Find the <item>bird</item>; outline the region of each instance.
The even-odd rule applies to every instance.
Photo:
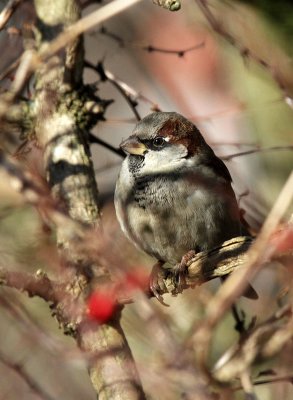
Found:
[[[116,184],[114,201],[117,218],[124,234],[140,249],[158,260],[152,276],[158,273],[158,267],[173,271],[184,263],[186,255],[209,250],[221,245],[226,240],[248,233],[241,220],[241,214],[232,185],[232,179],[228,169],[222,160],[216,156],[195,124],[177,112],[155,112],[148,115],[137,123],[131,136],[121,142],[120,147],[126,154]],[[163,302],[158,290],[158,282],[152,277],[150,288],[159,301]],[[253,293],[250,297],[255,297]]]

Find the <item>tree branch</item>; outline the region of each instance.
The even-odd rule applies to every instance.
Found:
[[[105,69],[102,62],[97,63],[97,65],[95,65],[88,61],[85,61],[85,67],[87,67],[93,70],[97,73],[99,74],[101,80],[104,81],[108,81],[119,91],[126,101],[132,110],[137,121],[139,121],[141,118],[136,108],[138,102],[134,99],[132,99],[131,94],[127,86],[124,82],[119,81],[110,71],[105,70]]]
[[[3,9],[0,14],[0,31],[4,28],[7,23],[18,6],[21,2],[23,0],[9,0],[7,4]]]
[[[249,260],[249,249],[253,244],[255,239],[251,237],[241,236],[227,240],[220,246],[210,250],[198,253],[186,263],[186,269],[184,278],[185,282],[181,288],[183,290],[201,285],[211,280],[224,277],[240,269],[246,270],[246,265]],[[163,279],[164,285],[158,289],[158,294],[163,295],[169,293],[178,294],[176,277],[166,269],[166,275]],[[285,258],[293,255],[293,248],[285,254],[272,254],[270,258],[266,258],[263,262],[263,265],[273,261],[278,261],[282,262]],[[134,302],[133,298],[129,297],[127,293],[123,293],[123,288],[119,290],[118,301],[121,304],[126,304]],[[154,297],[154,295],[147,286],[143,290],[147,297]]]
[[[0,353],[0,362],[1,362],[7,367],[12,370],[24,380],[32,392],[36,394],[39,397],[44,400],[55,400],[55,398],[54,398],[41,387],[38,382],[31,377],[21,364],[16,362],[12,361],[1,352]]]
[[[280,89],[284,94],[284,98],[287,104],[292,108],[292,87],[285,87],[283,80],[284,80],[280,73],[277,73],[273,64],[267,61],[256,53],[251,51],[249,48],[244,46],[235,39],[231,33],[224,29],[223,25],[217,19],[211,10],[207,0],[195,0],[202,13],[213,30],[221,36],[221,37],[238,50],[243,58],[251,59],[267,70],[278,85]]]
[[[181,6],[181,1],[179,0],[152,0],[154,4],[158,5],[171,11],[176,11],[180,10]]]
[[[48,302],[53,303],[57,303],[64,297],[65,289],[66,284],[61,284],[48,278],[47,274],[38,273],[38,272],[34,275],[21,271],[16,271],[8,270],[1,266],[0,267],[0,285],[2,285],[13,288],[21,292],[27,292],[30,297],[37,296],[43,299]]]
[[[71,218],[89,227],[94,227],[99,224],[98,191],[89,146],[89,130],[91,123],[84,124],[80,122],[89,117],[89,112],[86,106],[87,92],[82,97],[78,89],[82,84],[81,77],[83,62],[83,52],[78,35],[98,23],[133,4],[139,0],[115,1],[81,19],[77,0],[50,0],[35,0],[37,14],[40,21],[39,26],[41,41],[39,45],[39,55],[41,60],[48,60],[47,64],[40,65],[37,76],[35,103],[36,129],[37,137],[44,150],[44,159],[47,178],[54,196],[64,204]],[[58,242],[68,266],[76,270],[76,278],[68,284],[72,285],[70,291],[77,304],[71,304],[66,300],[56,306],[56,316],[61,323],[65,320],[65,326],[70,328],[70,321],[79,345],[88,355],[105,354],[100,357],[90,357],[89,372],[93,386],[100,399],[139,400],[145,399],[138,373],[128,344],[120,325],[120,313],[116,313],[111,322],[101,325],[91,324],[83,313],[87,307],[87,297],[91,290],[91,282],[95,277],[95,270],[99,271],[104,283],[110,283],[110,277],[97,262],[97,257],[93,258],[85,252],[81,252],[70,232],[60,225],[56,227]],[[56,28],[59,23],[66,27],[60,35]],[[65,46],[65,57],[59,53],[50,57]],[[72,308],[76,309],[75,315],[69,315]]]
[[[213,373],[214,378],[221,382],[230,382],[251,368],[252,364],[257,360],[262,361],[272,357],[280,352],[283,347],[292,339],[293,333],[293,323],[291,306],[286,304],[282,309],[277,311],[274,316],[270,318],[256,327],[242,338],[241,342],[228,349],[221,357],[215,366]]]
[[[247,252],[247,259],[245,268],[240,268],[235,274],[231,274],[221,287],[209,304],[207,308],[207,312],[206,317],[194,336],[194,342],[198,360],[203,369],[206,371],[206,364],[213,332],[215,327],[231,306],[237,297],[241,295],[247,287],[248,283],[260,270],[270,258],[274,251],[273,246],[268,246],[269,239],[287,210],[292,201],[293,193],[293,171],[288,179],[264,224],[257,238]]]
[[[287,146],[282,146],[262,147],[241,152],[224,156],[221,157],[222,160],[229,161],[234,158],[242,156],[244,156],[256,153],[262,153],[274,151],[293,151],[293,145],[285,145]]]
[[[127,41],[121,37],[114,33],[108,30],[106,27],[102,26],[98,32],[110,38],[120,45],[120,47],[125,47],[129,45],[134,48],[137,48],[148,52],[151,53],[155,52],[165,54],[176,55],[181,58],[185,56],[185,54],[191,52],[200,48],[204,47],[205,43],[203,42],[194,45],[187,48],[179,49],[173,49],[161,48],[156,46],[150,45],[139,45],[130,41]]]

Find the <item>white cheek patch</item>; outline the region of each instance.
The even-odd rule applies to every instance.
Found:
[[[159,151],[154,151],[150,150],[146,153],[145,157],[145,161],[144,165],[142,169],[142,173],[153,173],[155,172],[160,173],[176,171],[178,167],[179,168],[187,164],[186,156],[188,152],[185,146],[181,144],[177,145],[167,146]]]

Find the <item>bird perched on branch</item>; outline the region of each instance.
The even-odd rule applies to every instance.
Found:
[[[247,233],[242,225],[240,211],[231,185],[232,179],[227,167],[214,153],[194,124],[176,112],[154,112],[138,122],[131,136],[122,142],[120,146],[127,156],[123,162],[116,186],[115,195],[115,203],[116,213],[123,232],[138,247],[158,260],[157,266],[165,264],[165,268],[181,272],[186,264],[186,253],[210,250],[229,239]],[[152,277],[150,286],[156,297],[161,301],[156,280]]]

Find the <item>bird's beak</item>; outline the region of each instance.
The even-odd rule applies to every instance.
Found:
[[[120,148],[126,153],[134,155],[142,155],[147,151],[147,147],[141,142],[137,140],[137,138],[131,136],[120,144]]]

